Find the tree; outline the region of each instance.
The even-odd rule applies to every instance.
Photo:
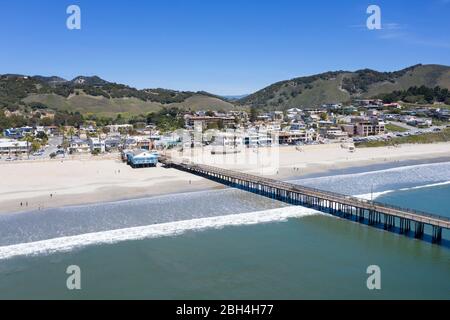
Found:
[[[48,141],[48,137],[46,133],[41,131],[42,132],[38,132],[38,135],[37,133],[36,138],[40,139],[41,141],[46,143]]]
[[[27,143],[27,156],[29,160],[30,152],[30,144],[32,144],[35,140],[35,138],[30,134],[26,134],[26,137],[25,135],[24,139]]]
[[[320,118],[323,122],[324,121],[328,120],[328,114],[324,112],[320,114]]]
[[[115,121],[115,124],[125,124],[125,120],[122,115],[123,114],[118,113],[120,114],[117,114]]]
[[[74,128],[71,127],[70,129],[65,132],[63,130],[63,140],[62,147],[67,153],[67,150],[70,146],[70,144],[72,140],[74,135],[75,135],[75,131]],[[70,137],[70,139],[68,142],[66,135],[67,133]]]
[[[256,122],[257,119],[259,115],[259,112],[256,107],[252,106],[250,110],[250,121],[252,122]]]
[[[31,145],[31,150],[33,153],[39,151],[41,148],[41,144],[37,141],[36,140],[32,142]]]
[[[219,127],[218,123],[214,122],[209,123],[207,125],[207,129],[210,130],[217,129],[215,130],[219,129]]]
[[[49,126],[53,125],[53,121],[50,117],[46,117],[40,120],[40,125],[45,126]]]

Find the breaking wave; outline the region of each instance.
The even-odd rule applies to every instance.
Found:
[[[74,236],[57,238],[35,242],[17,244],[8,246],[0,247],[0,260],[8,259],[20,256],[27,256],[48,255],[60,252],[67,252],[77,249],[93,245],[106,244],[112,244],[125,241],[147,239],[180,235],[189,231],[198,231],[210,229],[219,229],[231,226],[252,225],[264,223],[282,222],[292,218],[299,218],[322,214],[314,210],[295,206],[249,213],[204,218],[158,224],[140,227],[129,228],[84,234]]]
[[[387,190],[385,191],[366,194],[361,195],[357,195],[356,197],[367,200],[371,200],[373,196],[373,200],[375,200],[380,197],[382,196],[393,192],[406,191],[435,187],[440,186],[450,185],[450,181],[445,181],[447,182],[444,182],[429,184],[421,186],[417,186],[408,188],[404,188],[393,190]]]
[[[389,192],[412,188],[418,186],[423,186],[427,187],[432,185],[446,183],[450,180],[450,162],[445,162],[441,163],[423,164],[418,165],[406,166],[380,170],[357,173],[336,175],[313,178],[308,178],[291,181],[293,183],[324,190],[336,192],[351,195],[366,195],[371,193],[371,188],[377,194],[381,195]]]

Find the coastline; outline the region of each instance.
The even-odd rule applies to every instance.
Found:
[[[35,211],[52,208],[147,198],[162,195],[220,189],[226,188],[217,183],[173,169],[157,168],[134,170],[117,160],[109,159],[71,159],[62,161],[6,163],[0,164],[0,174],[2,181],[0,188],[0,214]],[[380,169],[426,163],[450,161],[450,143],[428,145],[411,145],[398,148],[373,148],[362,152],[358,149],[353,155],[336,146],[313,146],[301,152],[296,151],[295,148],[283,148],[280,152],[281,157],[277,174],[266,176],[282,180],[295,180],[312,177],[355,172],[363,172],[369,168],[379,167]],[[242,166],[234,169],[256,174],[251,169]]]

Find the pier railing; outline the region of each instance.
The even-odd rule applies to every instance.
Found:
[[[442,235],[442,228],[450,230],[450,218],[424,212],[417,210],[396,206],[356,197],[299,185],[241,172],[216,167],[208,165],[183,162],[174,162],[167,158],[161,159],[164,164],[226,184],[287,202],[296,204],[316,207],[320,210],[336,214],[343,214],[350,217],[356,217],[358,221],[368,220],[371,225],[382,225],[387,229],[396,228],[398,223],[401,232],[405,233],[411,230],[411,222],[415,223],[415,236],[420,239],[424,234],[424,225],[430,225],[433,230],[433,241],[440,242]]]

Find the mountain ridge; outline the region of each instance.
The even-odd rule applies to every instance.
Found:
[[[450,89],[450,66],[432,64],[426,65],[419,64],[396,71],[388,72],[382,72],[370,69],[364,69],[353,71],[333,71],[276,82],[236,102],[240,105],[270,110],[277,109],[285,109],[293,107],[300,107],[319,106],[326,103],[344,103],[356,98],[370,98],[395,91],[408,89],[415,86],[424,86],[432,88],[438,86]]]
[[[371,98],[398,91],[405,91],[412,87],[421,86],[432,88],[439,86],[450,90],[450,66],[431,64],[426,65],[418,64],[397,71],[383,72],[370,69],[352,71],[338,70],[280,81],[244,97],[224,97],[203,91],[180,91],[160,88],[152,89],[137,89],[127,85],[107,81],[98,76],[78,76],[70,80],[55,76],[8,74],[0,75],[0,108],[8,108],[12,109],[36,104],[57,110],[86,113],[97,113],[110,115],[119,113],[142,114],[159,110],[165,107],[175,107],[193,111],[202,109],[223,110],[258,108],[262,110],[281,110],[295,107],[299,108],[316,107],[326,103],[345,103],[357,98]]]
[[[100,113],[106,115],[117,113],[143,114],[159,110],[166,106],[187,109],[208,108],[214,110],[228,110],[236,108],[233,104],[218,96],[204,91],[192,92],[157,88],[140,90],[126,85],[107,81],[97,76],[78,76],[70,80],[55,76],[30,76],[15,74],[0,75],[0,107],[16,108],[34,104],[38,104],[56,110],[87,113]]]

